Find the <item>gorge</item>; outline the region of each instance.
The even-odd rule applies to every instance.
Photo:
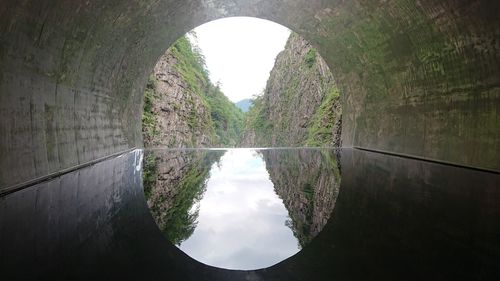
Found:
[[[351,0],[265,0],[163,0],[73,0],[3,0],[0,11],[0,271],[5,280],[108,280],[251,281],[410,280],[500,280],[500,36],[500,1],[482,0]],[[278,23],[310,42],[291,41],[276,61],[267,86],[261,83],[243,96],[235,96],[224,79],[217,78],[208,58],[209,80],[202,70],[203,60],[195,41],[175,42],[195,27],[233,18],[251,18]],[[245,241],[252,235],[272,231],[224,259],[261,261],[252,249],[278,250],[286,243],[290,247],[279,263],[255,264],[251,267],[217,267],[185,254],[182,248],[202,229],[206,235],[196,245],[224,253],[232,242]],[[335,88],[329,92],[301,94],[303,90],[327,90],[329,77],[307,84],[308,76],[293,78],[299,70],[318,78],[321,71],[318,53],[331,70]],[[228,226],[240,232],[221,236],[222,247],[212,246],[210,226]],[[233,104],[254,94],[254,108],[239,114]],[[246,206],[274,220],[271,228],[260,215],[235,218]],[[222,219],[220,225],[204,220],[207,208]],[[251,43],[250,32],[239,30],[239,36],[226,36]],[[244,58],[259,53],[259,48],[239,49]],[[279,41],[284,47],[287,36],[266,37],[267,43]],[[236,77],[248,77],[236,67],[229,68]],[[220,201],[207,200],[213,195],[222,196]],[[225,197],[238,189],[241,196]],[[309,42],[316,52],[307,50]],[[232,51],[221,52],[228,58]],[[228,175],[227,169],[239,171]]]
[[[295,254],[309,244],[320,232],[327,223],[334,210],[340,186],[340,164],[337,150],[328,149],[300,148],[298,149],[228,149],[224,150],[190,149],[158,149],[146,151],[143,171],[145,195],[152,216],[162,233],[169,241],[194,259],[209,265],[230,269],[256,269],[271,266]]]
[[[178,147],[211,147],[224,146],[228,147],[236,145],[239,141],[243,122],[243,114],[210,80],[200,52],[194,48],[185,35],[173,44],[159,60],[154,68],[154,72],[149,78],[145,93],[144,110],[142,118],[142,129],[145,147],[160,146],[173,148]]]
[[[205,150],[200,148],[223,147],[280,147],[317,146],[340,147],[341,117],[340,94],[328,66],[311,44],[295,33],[291,33],[283,50],[277,55],[263,93],[233,104],[210,79],[202,50],[192,41],[197,36],[192,32],[176,41],[158,61],[146,87],[143,118],[143,138],[146,146],[155,150],[145,150],[143,182],[147,204],[157,225],[167,239],[195,259],[210,265],[231,269],[255,269],[273,265],[304,247],[320,232],[332,213],[340,186],[340,165],[335,150]],[[270,193],[244,208],[250,197],[244,190],[254,194]],[[251,224],[243,235],[240,229],[249,221],[262,226],[255,233]],[[221,211],[231,207],[232,202],[239,202],[238,207],[221,217]],[[277,247],[272,238],[287,242],[288,246]],[[273,217],[282,217],[278,228],[271,222]],[[238,175],[237,166],[245,164],[242,175]],[[225,180],[219,184],[216,175],[222,173]],[[239,239],[237,243],[231,243],[231,237]],[[265,233],[264,229],[272,229],[273,234]],[[258,204],[258,208],[254,211],[251,204]],[[230,226],[223,223],[235,220]],[[202,206],[213,204],[208,210]],[[265,174],[254,174],[260,169]],[[193,150],[182,150],[182,148],[198,148]],[[233,176],[241,179],[233,182]],[[265,192],[266,186],[272,188]],[[248,155],[254,155],[251,161]]]
[[[277,57],[263,93],[257,95],[251,100],[245,100],[244,109],[248,108],[248,112],[244,112],[226,98],[220,89],[210,81],[201,51],[184,36],[171,46],[157,63],[146,87],[143,118],[143,139],[146,147],[266,147],[289,146],[330,146],[339,147],[341,143],[341,116],[340,93],[334,82],[334,78],[325,62],[311,44],[293,32],[283,50]]]

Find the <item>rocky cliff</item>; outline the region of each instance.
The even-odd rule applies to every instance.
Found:
[[[341,122],[341,108],[338,89],[335,85],[333,77],[326,63],[309,43],[297,35],[292,33],[284,49],[277,57],[263,94],[254,100],[253,105],[247,115],[244,135],[241,146],[340,146]]]
[[[243,125],[243,113],[220,91],[219,87],[213,85],[210,81],[204,64],[203,57],[197,48],[192,45],[186,37],[182,37],[159,59],[148,82],[145,93],[143,120],[143,135],[145,147],[159,146],[176,148],[187,147],[204,147],[233,146],[238,143]]]
[[[290,221],[286,223],[292,230],[297,239],[302,247],[309,242],[321,231],[328,220],[334,208],[340,186],[340,169],[338,163],[338,157],[335,151],[330,149],[314,150],[309,149],[287,150],[281,150],[262,150],[261,152],[266,163],[266,168],[274,185],[275,191],[282,200],[289,213]]]

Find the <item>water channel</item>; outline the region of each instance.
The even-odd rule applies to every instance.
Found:
[[[113,280],[122,279],[159,280],[417,280],[498,280],[500,276],[500,176],[496,173],[354,149],[350,149],[170,150],[137,150],[61,175],[0,197],[0,271],[7,280]]]
[[[318,234],[326,223],[334,207],[340,184],[339,166],[336,160],[336,150],[330,149],[231,149],[229,150],[154,150],[146,152],[145,181],[146,200],[156,222],[169,241],[177,245],[182,251],[199,261],[209,265],[230,269],[255,269],[269,267],[295,254]]]

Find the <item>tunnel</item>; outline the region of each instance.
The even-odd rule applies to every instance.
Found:
[[[498,224],[493,223],[500,213],[494,202],[499,202],[500,136],[500,2],[485,0],[349,0],[197,0],[29,1],[2,0],[0,8],[0,192],[1,274],[22,279],[100,279],[133,278],[179,280],[365,280],[371,276],[376,280],[424,279],[434,272],[437,280],[465,277],[474,280],[497,276],[500,249]],[[142,144],[141,123],[144,87],[157,60],[175,40],[193,28],[209,21],[232,16],[246,16],[270,20],[294,30],[316,47],[329,66],[342,93],[342,145],[347,151],[342,158],[342,166],[360,166],[359,171],[343,174],[345,204],[362,211],[365,206],[361,196],[398,196],[394,190],[375,191],[361,173],[369,173],[379,154],[395,156],[394,160],[383,162],[390,184],[391,175],[402,174],[411,179],[414,170],[424,170],[430,165],[449,164],[448,168],[434,172],[459,176],[453,183],[453,209],[442,209],[435,197],[427,202],[406,202],[423,219],[428,216],[429,208],[438,212],[452,212],[467,219],[469,204],[475,204],[474,215],[484,219],[462,238],[485,243],[483,253],[463,251],[456,255],[451,249],[445,256],[423,254],[431,245],[421,245],[422,251],[408,247],[408,264],[399,258],[405,251],[395,251],[372,236],[373,245],[359,244],[336,227],[327,225],[310,248],[274,267],[255,271],[229,271],[205,266],[176,251],[172,245],[155,246],[158,237],[153,220],[141,220],[148,208],[133,198],[143,196],[131,182],[119,180],[125,174],[137,181],[134,170],[122,161],[139,161]],[[343,227],[369,231],[359,225],[371,218],[338,212]],[[429,174],[415,189],[434,195],[435,179]],[[100,190],[82,199],[75,188],[93,186]],[[122,190],[106,181],[106,172],[127,188]],[[148,236],[128,251],[125,246],[144,234]],[[391,216],[398,222],[398,211],[386,209],[380,216]],[[356,246],[357,251],[348,251],[334,239]],[[122,198],[112,208],[105,201],[114,196]],[[442,258],[451,259],[450,264],[440,268],[435,264]],[[390,275],[383,274],[380,268],[390,266],[397,267]],[[79,181],[82,172],[93,178],[93,182]],[[97,168],[104,159],[111,159],[111,166]],[[363,185],[361,190],[348,189],[350,184]],[[63,213],[56,218],[50,215],[51,209]],[[132,229],[126,229],[126,219],[134,222]],[[52,184],[45,181],[60,176],[61,180]],[[387,258],[383,261],[377,260],[374,251]],[[423,222],[419,226],[422,232],[430,225]],[[385,227],[385,233],[392,236],[391,227]],[[60,233],[52,228],[72,229]],[[395,239],[404,244],[405,240],[395,235]],[[483,183],[487,188],[472,188]],[[55,250],[46,245],[58,244]]]

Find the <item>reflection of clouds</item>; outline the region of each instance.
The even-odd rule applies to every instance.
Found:
[[[290,229],[284,225],[288,217],[288,213],[282,201],[276,194],[262,158],[252,150],[236,149],[227,151],[221,159],[219,168],[212,167],[211,176],[207,184],[207,190],[199,206],[198,224],[192,236],[180,245],[181,249],[194,258],[204,263],[215,266],[234,269],[254,269],[270,266],[298,252],[297,241]]]

